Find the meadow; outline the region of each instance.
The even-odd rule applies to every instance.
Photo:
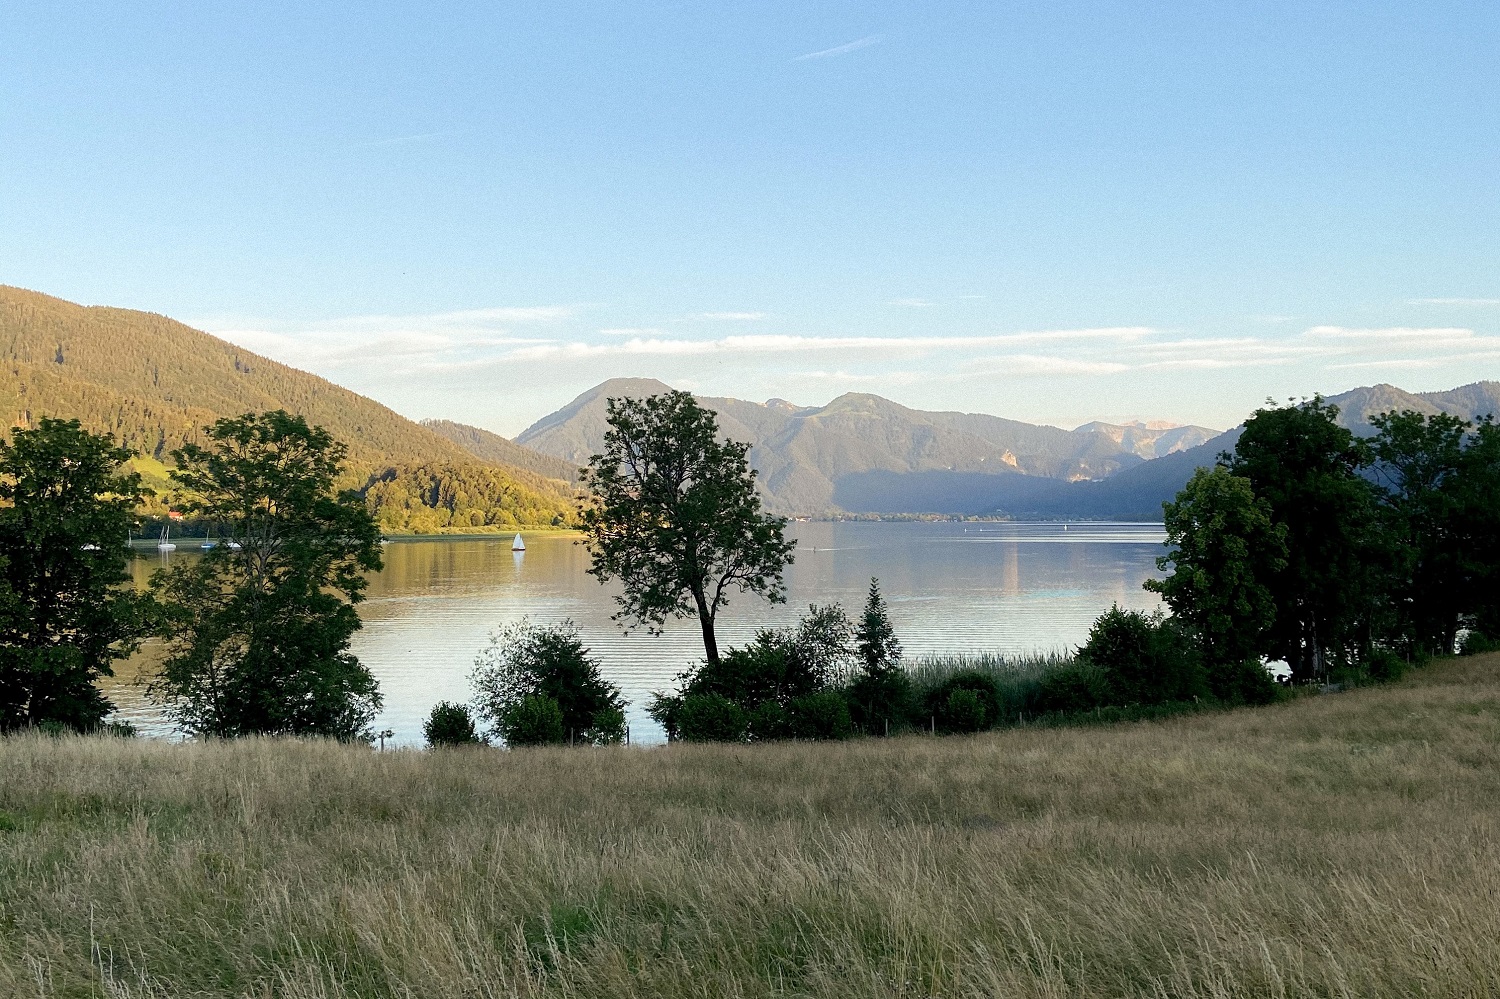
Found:
[[[19,997],[266,997],[745,996],[1500,996],[1500,654],[1437,662],[1392,685],[1253,708],[1110,726],[1009,729],[965,737],[633,748],[376,752],[327,742],[255,739],[191,745],[97,737],[16,736],[0,740],[0,994]]]

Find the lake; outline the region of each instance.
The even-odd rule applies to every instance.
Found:
[[[792,523],[788,532],[798,540],[795,562],[787,574],[788,602],[779,606],[737,593],[719,615],[720,648],[744,643],[761,627],[791,625],[810,603],[842,603],[853,615],[862,606],[871,576],[879,578],[896,632],[908,655],[984,651],[1012,654],[1067,650],[1082,642],[1093,619],[1116,603],[1125,608],[1154,609],[1159,599],[1141,588],[1144,581],[1159,575],[1154,560],[1164,550],[1161,524],[1081,523],[817,523]],[[602,587],[586,571],[589,557],[574,535],[526,534],[526,553],[510,552],[510,538],[394,540],[384,549],[386,568],[373,578],[359,612],[364,624],[352,647],[380,681],[386,704],[374,727],[394,730],[397,745],[421,745],[421,722],[437,700],[469,700],[467,675],[494,628],[526,616],[538,622],[574,619],[608,676],[625,691],[633,742],[660,742],[662,731],[644,714],[650,691],[668,688],[679,673],[703,655],[696,619],[674,622],[662,636],[623,632],[612,620],[614,587]],[[155,736],[170,730],[134,681],[150,667],[156,650],[148,648],[106,687],[124,717]],[[138,582],[161,562],[155,554],[135,563]],[[188,550],[171,558],[197,557]]]

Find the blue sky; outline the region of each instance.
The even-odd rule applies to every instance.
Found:
[[[1230,426],[1261,400],[1385,381],[1430,390],[1500,374],[1500,4],[1091,3],[626,5],[21,4],[0,10],[0,280],[78,301],[162,311],[372,395],[412,417],[447,416],[512,434],[606,376],[649,375],[704,393],[820,404],[846,391],[873,391],[914,407],[974,410],[1063,425],[1137,417]]]

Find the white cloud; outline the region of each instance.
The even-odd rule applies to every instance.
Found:
[[[657,336],[662,335],[663,331],[653,328],[631,327],[617,327],[615,328],[603,328],[598,330],[599,334],[610,336],[631,336],[635,337],[646,336]]]
[[[720,321],[751,321],[765,319],[768,313],[756,311],[721,311],[719,312],[706,312],[697,314],[692,318]]]
[[[907,297],[909,298],[899,298],[891,300],[888,304],[893,306],[919,308],[929,307],[933,304],[931,301],[919,298]]]
[[[1440,328],[1391,327],[1377,328],[1355,328],[1326,325],[1309,328],[1304,335],[1311,338],[1364,340],[1417,340],[1422,341],[1434,339],[1471,338],[1475,336],[1473,329],[1448,327]]]
[[[1495,306],[1500,305],[1500,298],[1470,298],[1457,297],[1453,298],[1420,298],[1407,300],[1408,305],[1438,305],[1461,306]]]
[[[829,48],[811,52],[796,57],[791,61],[803,61],[833,57],[844,55],[877,44],[882,40],[880,35],[871,35],[851,42]]]

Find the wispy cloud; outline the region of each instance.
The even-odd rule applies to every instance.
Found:
[[[705,312],[695,314],[693,318],[706,320],[721,321],[751,321],[765,319],[768,313],[757,311],[719,311],[717,312]]]
[[[627,327],[617,327],[615,328],[603,328],[598,331],[601,335],[612,336],[621,336],[646,337],[663,335],[663,331],[655,328]]]
[[[348,148],[357,149],[364,149],[413,144],[464,132],[469,129],[448,129],[443,130],[382,138],[353,144]]]
[[[1408,305],[1438,305],[1461,306],[1500,306],[1500,298],[1473,298],[1456,297],[1452,298],[1419,298],[1406,300]]]
[[[880,35],[871,35],[837,46],[807,53],[794,57],[793,61],[804,61],[834,57],[843,55],[878,44],[882,39]]]
[[[1151,335],[1156,331],[1146,327],[1117,327],[1113,328],[1044,331],[974,336],[896,337],[818,337],[795,335],[743,335],[709,339],[635,337],[622,343],[596,344],[577,342],[549,342],[517,349],[508,356],[530,359],[619,355],[687,356],[718,354],[777,354],[833,351],[874,355],[920,355],[942,350],[970,351],[1042,343],[1115,341],[1123,344]]]
[[[1398,345],[1429,349],[1470,344],[1480,339],[1474,330],[1466,328],[1418,328],[1410,327],[1352,328],[1337,326],[1317,326],[1307,330],[1303,336],[1314,341],[1354,343],[1386,347]]]
[[[934,303],[925,299],[910,297],[890,300],[887,304],[900,307],[921,308],[929,307]]]

